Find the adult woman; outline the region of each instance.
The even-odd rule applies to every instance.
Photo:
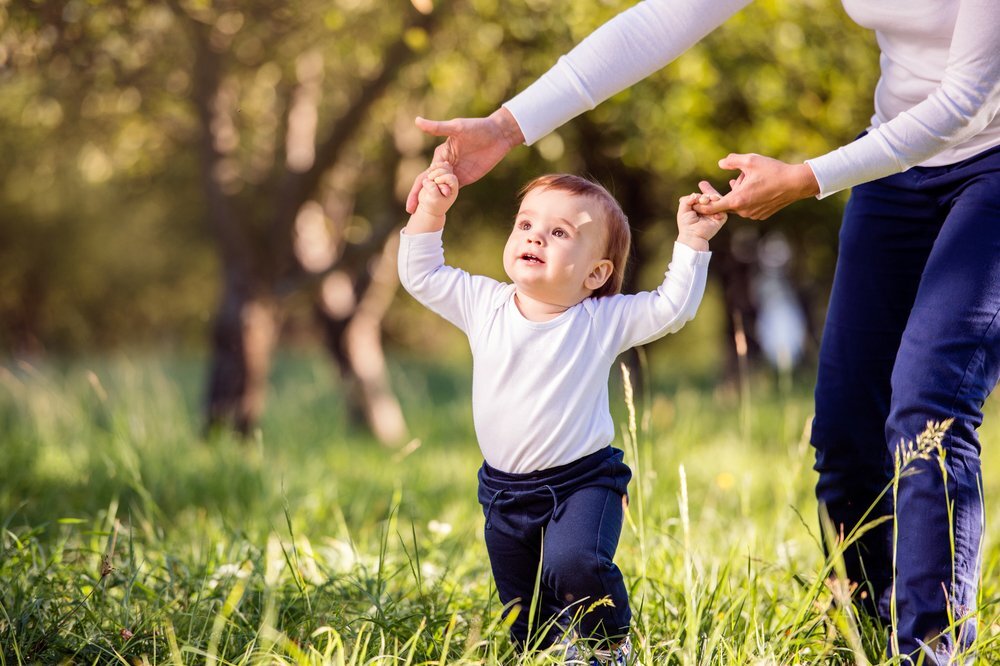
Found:
[[[973,642],[982,528],[980,447],[976,431],[982,420],[981,406],[1000,377],[1000,39],[1000,4],[994,0],[843,0],[846,11],[859,25],[874,29],[881,52],[881,71],[870,128],[858,140],[799,165],[756,155],[728,155],[719,166],[740,171],[728,195],[699,212],[729,211],[758,220],[797,200],[854,187],[844,216],[836,275],[822,343],[812,440],[816,450],[817,496],[836,525],[846,533],[861,521],[896,516],[895,572],[891,523],[867,531],[845,557],[850,579],[862,582],[857,601],[889,622],[889,596],[895,588],[896,618],[890,651],[914,657],[922,650],[928,663],[944,663]],[[603,25],[532,85],[489,117],[436,122],[417,119],[421,129],[449,139],[436,150],[436,157],[450,161],[463,184],[478,179],[516,145],[533,142],[561,124],[668,63],[746,4],[750,0],[646,0]],[[947,476],[943,478],[936,458],[916,457],[901,480],[895,511],[885,490],[892,473],[892,457],[901,441],[913,441],[929,422],[954,419],[942,442]]]

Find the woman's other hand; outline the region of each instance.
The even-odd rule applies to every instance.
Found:
[[[740,170],[739,176],[730,181],[731,191],[720,199],[705,205],[697,204],[693,207],[699,214],[710,215],[726,211],[734,212],[742,217],[757,220],[766,219],[789,204],[819,194],[819,186],[811,168],[806,164],[789,164],[776,159],[756,154],[731,154],[719,161],[720,168]]]

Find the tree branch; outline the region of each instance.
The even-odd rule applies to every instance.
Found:
[[[191,19],[175,0],[168,0],[168,4],[178,18],[182,19],[188,26],[195,56],[191,100],[197,114],[200,129],[199,160],[201,167],[201,179],[207,205],[209,225],[215,236],[226,279],[231,284],[245,284],[250,280],[253,257],[249,244],[238,223],[238,216],[232,200],[223,191],[216,174],[217,168],[224,156],[217,148],[213,129],[213,122],[216,111],[214,104],[220,86],[222,65],[220,56],[211,48],[209,36],[210,28]]]
[[[422,14],[411,8],[409,17],[396,40],[385,53],[382,68],[378,75],[364,84],[356,99],[342,116],[336,120],[326,139],[317,147],[314,163],[307,171],[299,173],[287,170],[282,185],[272,231],[272,246],[279,249],[278,276],[288,272],[297,273],[298,268],[291,245],[292,231],[296,215],[305,201],[314,194],[324,173],[335,164],[348,141],[356,135],[358,129],[366,118],[371,107],[382,97],[401,69],[417,55],[406,43],[405,36],[410,30],[417,29],[433,32],[439,22],[445,2],[429,14]]]

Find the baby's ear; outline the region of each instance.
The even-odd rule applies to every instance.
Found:
[[[601,288],[610,278],[613,272],[614,268],[613,262],[608,259],[602,259],[596,263],[592,270],[585,280],[584,284],[585,288],[591,291],[595,291]]]

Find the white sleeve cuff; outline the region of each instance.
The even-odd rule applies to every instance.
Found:
[[[712,251],[699,251],[681,242],[675,241],[673,249],[673,255],[671,263],[678,262],[694,266],[708,265],[712,255]]]

